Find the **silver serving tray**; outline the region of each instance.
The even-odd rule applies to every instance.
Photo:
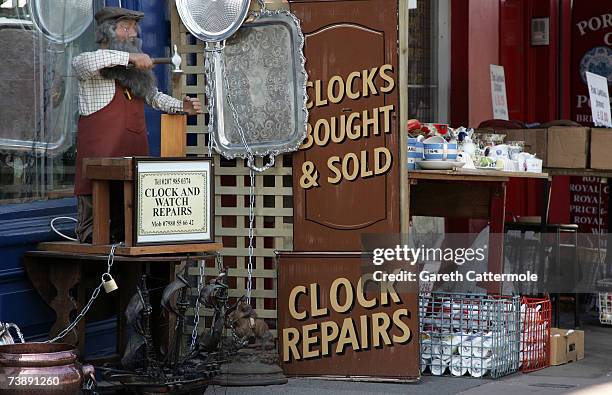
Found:
[[[244,132],[245,139],[254,156],[274,155],[297,150],[306,136],[308,112],[306,108],[307,98],[306,88],[307,76],[303,52],[304,40],[297,18],[287,10],[259,12],[253,22],[246,23],[228,40],[222,53],[210,53],[212,58],[208,89],[210,118],[209,127],[218,152],[226,158],[249,157],[240,135],[230,103],[235,109],[235,115]]]

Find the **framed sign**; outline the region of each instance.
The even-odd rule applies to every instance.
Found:
[[[213,231],[214,227],[213,200],[214,192],[213,163],[211,158],[134,158],[134,241],[134,245],[192,243],[214,242]]]

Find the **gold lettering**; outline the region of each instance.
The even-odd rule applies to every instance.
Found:
[[[307,316],[307,311],[299,312],[297,311],[298,299],[298,294],[302,293],[306,295],[306,287],[301,285],[293,288],[290,293],[289,298],[289,308],[290,314],[294,319],[299,320],[304,320]]]
[[[381,344],[380,339],[382,338],[384,345],[391,345],[392,343],[387,332],[389,328],[391,322],[389,317],[387,313],[382,312],[372,314],[372,329],[373,343],[373,347],[379,347]]]
[[[342,159],[342,174],[345,179],[351,181],[356,179],[359,172],[359,162],[357,156],[353,153],[349,153]],[[351,173],[349,173],[349,165],[352,160],[353,164],[353,169]]]
[[[368,300],[366,298],[366,285],[368,281],[372,281],[372,276],[371,274],[365,275],[361,277],[358,281],[357,286],[357,300],[360,305],[365,308],[371,308],[375,307],[377,302],[376,298]]]
[[[360,318],[361,328],[361,348],[366,350],[369,346],[369,331],[368,316],[363,314]]]
[[[391,131],[390,112],[394,111],[394,105],[388,105],[379,108],[379,112],[383,112],[383,133],[391,133]]]
[[[369,110],[364,110],[362,114],[362,136],[366,138],[369,134],[368,130],[370,126],[373,126],[372,135],[380,135],[379,127],[379,123],[378,108],[376,108],[371,111],[373,112],[372,117],[368,117]]]
[[[362,150],[361,153],[361,162],[360,166],[361,170],[360,174],[361,178],[367,178],[373,175],[373,174],[372,170],[368,170],[367,150]]]
[[[383,174],[389,170],[392,164],[392,159],[390,151],[385,147],[379,147],[374,149],[374,174],[377,175]],[[381,165],[381,154],[383,154],[385,158],[383,167]]]
[[[312,146],[314,139],[313,141],[312,132],[312,127],[310,123],[307,123],[307,136],[305,141],[300,148],[300,149],[304,150],[309,148]]]
[[[345,278],[341,277],[333,281],[330,287],[330,305],[336,312],[340,313],[344,313],[348,311],[351,307],[353,305],[354,297],[352,286],[349,280]],[[340,305],[338,296],[338,292],[341,284],[345,290],[346,299],[343,305]]]
[[[338,119],[336,117],[332,117],[331,122],[331,138],[332,142],[337,143],[341,143],[345,139],[346,133],[346,116],[341,114],[339,122],[341,125],[338,125]],[[338,131],[338,126],[339,126],[339,132]]]
[[[343,78],[337,75],[332,77],[328,83],[327,94],[330,102],[335,104],[340,102],[343,98],[345,89]],[[336,95],[334,91],[334,85],[338,83],[338,94]]]
[[[390,296],[394,303],[397,304],[401,303],[401,300],[398,295],[394,287],[394,282],[387,281],[383,281],[385,282],[380,282],[381,286],[381,295],[380,299],[381,301],[381,305],[384,306],[389,304],[388,296]],[[397,274],[400,272],[400,269],[397,269],[392,273]]]
[[[297,346],[300,337],[299,332],[296,328],[287,328],[283,330],[283,361],[286,362],[290,361],[291,356],[290,353],[293,354],[293,357],[296,361],[301,359]]]
[[[327,105],[328,103],[327,99],[322,99],[321,94],[322,96],[322,81],[320,80],[316,80],[314,85],[315,91],[315,106],[319,107]]]
[[[323,316],[327,314],[329,310],[325,307],[323,308],[319,308],[320,299],[319,290],[319,285],[316,283],[312,283],[310,286],[311,311],[311,316],[314,317]]]
[[[349,98],[354,100],[359,98],[360,96],[360,91],[354,92],[352,89],[352,87],[354,79],[359,78],[361,74],[361,73],[356,71],[350,73],[347,78],[346,87],[346,94]]]
[[[377,67],[373,67],[370,71],[366,69],[362,71],[363,75],[363,97],[368,97],[371,93],[375,95],[378,94],[374,83],[374,79],[377,71]]]
[[[385,64],[380,68],[379,73],[380,77],[385,81],[387,82],[387,86],[379,88],[382,93],[386,93],[391,92],[394,88],[394,83],[395,83],[394,79],[385,72],[390,71],[392,72],[393,68],[391,64]]]
[[[349,317],[344,319],[342,327],[340,332],[340,336],[336,348],[336,353],[340,353],[344,351],[344,345],[350,344],[354,351],[358,351],[360,349],[354,326],[353,320]]]
[[[397,309],[393,314],[393,323],[404,333],[400,336],[394,335],[392,337],[394,342],[399,344],[403,344],[408,342],[411,336],[411,332],[407,324],[402,321],[401,317],[404,316],[408,317],[408,309]]]
[[[334,165],[334,163],[340,163],[340,157],[338,156],[333,156],[328,159],[327,163],[328,167],[335,175],[334,177],[328,177],[327,179],[330,184],[335,184],[339,183],[342,177],[341,172]]]
[[[316,144],[323,147],[328,143],[330,136],[330,128],[327,119],[320,119],[315,123],[314,130],[314,139]],[[324,133],[322,138],[320,134],[321,127],[323,125]]]
[[[309,324],[302,327],[303,334],[302,347],[303,352],[302,353],[302,358],[304,359],[316,357],[320,354],[318,350],[311,350],[310,345],[317,343],[318,336],[312,336],[310,332],[318,329],[318,323],[313,324]]]
[[[338,325],[333,321],[327,321],[322,323],[321,324],[321,355],[325,356],[329,354],[329,346],[331,342],[337,338],[339,331]]]
[[[360,137],[361,133],[361,129],[359,124],[353,126],[353,122],[360,117],[360,113],[358,112],[352,112],[348,117],[346,127],[346,134],[349,139],[354,140],[355,140]]]

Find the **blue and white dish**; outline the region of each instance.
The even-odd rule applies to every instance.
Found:
[[[433,136],[423,141],[424,151],[424,160],[440,160],[444,161],[447,160],[454,161],[457,159],[458,149],[457,142],[455,141],[448,142],[443,138],[439,136]]]
[[[416,162],[419,167],[424,170],[450,170],[463,167],[465,164],[465,162],[445,160],[421,160]]]
[[[416,170],[416,160],[423,160],[423,144],[420,138],[408,138],[407,151],[407,158],[408,170]]]

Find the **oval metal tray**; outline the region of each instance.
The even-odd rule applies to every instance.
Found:
[[[306,108],[307,96],[306,90],[307,76],[303,52],[304,40],[297,18],[287,10],[261,12],[253,22],[246,23],[227,41],[222,54],[212,54],[213,62],[210,78],[213,83],[209,92],[209,107],[210,117],[209,128],[219,153],[227,158],[246,158],[248,153],[240,136],[228,97],[236,111],[236,117],[244,132],[246,141],[255,157],[296,151],[306,136],[308,112]]]

